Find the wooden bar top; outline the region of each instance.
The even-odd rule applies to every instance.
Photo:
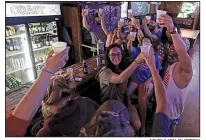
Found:
[[[97,62],[96,57],[93,57],[86,60],[85,60],[88,67],[88,72],[90,72],[86,75],[83,74],[83,66],[82,62],[77,63],[68,67],[62,69],[55,73],[55,75],[64,74],[68,68],[73,68],[73,72],[74,72],[73,76],[75,77],[76,76],[81,77],[84,79],[80,82],[75,82],[78,90],[77,91],[78,92],[82,92],[80,91],[85,89],[80,88],[78,89],[78,87],[82,87],[82,85],[87,84],[89,81],[94,79],[98,71],[101,67],[102,66],[97,66]],[[20,87],[13,90],[6,92],[6,111],[10,113],[11,113],[16,106],[22,98],[27,92],[31,86],[32,84],[32,83],[28,85],[23,85]]]
[[[66,74],[68,68],[73,68],[73,77],[80,77],[84,79],[80,82],[78,82],[74,81],[77,87],[77,92],[79,92],[85,89],[79,88],[83,86],[81,85],[88,84],[89,81],[94,80],[95,80],[95,77],[98,72],[102,66],[103,65],[97,66],[97,62],[96,57],[91,57],[93,58],[88,58],[90,59],[85,60],[88,67],[88,74],[83,74],[83,63],[81,62],[75,64],[65,68],[57,72],[56,75],[62,74]],[[100,56],[103,57],[103,55]]]
[[[83,63],[81,62],[74,64],[68,67],[62,69],[55,73],[55,75],[63,74],[67,72],[65,71],[69,68],[73,68],[73,72],[74,74],[72,75],[76,76],[83,77],[87,76],[83,74]],[[88,70],[89,74],[92,73],[97,66],[97,62],[96,57],[91,57],[93,58],[90,58],[86,60],[85,61],[88,67]]]

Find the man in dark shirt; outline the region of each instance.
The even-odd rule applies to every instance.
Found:
[[[142,21],[142,24],[143,30],[145,34],[146,35],[153,39],[154,40],[158,40],[162,35],[162,28],[158,28],[158,24],[153,20],[152,20],[148,23],[146,18],[145,17]]]
[[[86,13],[84,9],[82,9],[82,19],[83,27],[89,31],[91,35],[92,39],[92,44],[97,44],[98,40],[100,40],[104,42],[106,41],[106,36],[103,30],[102,29],[101,24],[101,20],[98,15],[98,13],[96,13],[94,18],[94,20],[95,18],[94,23],[90,22],[88,24],[87,20],[86,16],[87,17]]]

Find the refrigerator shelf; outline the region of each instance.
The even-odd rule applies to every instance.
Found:
[[[44,46],[44,47],[36,49],[33,49],[34,52],[37,51],[45,49],[52,47],[53,46]]]
[[[26,36],[25,35],[25,33],[21,33],[21,34],[14,35],[6,37],[6,39],[19,38]]]
[[[19,69],[14,69],[8,70],[6,71],[6,75],[14,73],[28,68],[24,67]]]
[[[23,51],[14,51],[12,52],[6,53],[6,57],[14,56],[26,53]]]
[[[32,36],[41,35],[48,34],[53,35],[57,35],[57,33],[49,32],[43,32],[41,33],[37,33],[31,34],[31,38]]]
[[[25,20],[21,20],[27,22],[20,24],[15,24],[11,23],[11,25],[6,25],[6,35],[5,39],[6,43],[5,46],[8,47],[8,48],[5,55],[6,57],[6,76],[13,76],[13,75],[22,81],[21,84],[27,83],[35,80],[41,71],[41,69],[45,63],[44,61],[46,60],[48,52],[52,49],[52,43],[53,43],[59,40],[58,32],[59,28],[60,28],[55,19],[53,20],[55,21],[50,21],[49,17],[49,21],[41,22],[42,21],[37,21],[34,23],[29,23],[30,19],[27,20],[25,16]],[[20,50],[18,49],[18,45],[21,45]],[[43,47],[39,48],[35,47],[35,45],[39,47],[41,46]],[[35,61],[37,61],[40,63],[35,64]],[[16,89],[13,87],[10,90]],[[15,43],[17,46],[17,48],[15,48]],[[16,51],[8,51],[10,50],[14,50]],[[29,25],[34,25],[32,26]],[[13,45],[13,49],[12,48]]]

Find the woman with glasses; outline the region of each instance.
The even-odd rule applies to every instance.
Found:
[[[131,136],[134,136],[134,130],[139,131],[141,124],[135,107],[130,103],[129,99],[126,94],[127,90],[127,86],[128,80],[132,74],[135,69],[139,66],[139,63],[143,61],[142,56],[140,55],[134,60],[130,66],[126,68],[124,60],[124,56],[122,54],[123,52],[121,46],[117,44],[112,44],[107,48],[106,53],[105,59],[106,63],[106,66],[102,67],[97,76],[98,80],[100,81],[101,95],[101,101],[102,103],[108,100],[117,100],[125,104],[129,110],[130,115],[131,129]]]

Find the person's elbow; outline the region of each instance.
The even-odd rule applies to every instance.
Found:
[[[151,37],[154,41],[158,41],[158,37],[156,35],[152,34]]]
[[[86,30],[87,28],[85,24],[84,23],[83,26]]]
[[[120,75],[119,74],[119,79],[118,77],[120,84],[124,83],[127,79]]]
[[[105,29],[103,30],[106,36],[107,36],[111,33],[107,30]]]
[[[187,73],[193,73],[192,67],[192,63],[190,58],[188,54],[185,55],[185,57],[184,55],[182,59],[181,57],[182,62],[182,64],[180,60],[180,66],[183,70],[184,71]]]
[[[111,80],[110,78],[110,83],[116,84],[120,84],[125,82],[126,80],[123,76],[119,75],[118,76],[116,75],[117,76],[112,76]]]
[[[85,29],[89,31],[90,31],[90,30],[89,26],[84,26]]]
[[[120,84],[124,83],[126,81],[124,79],[120,79]]]
[[[127,51],[128,49],[129,54],[132,54],[133,51],[132,46],[127,46]]]
[[[89,31],[90,29],[89,25],[88,25],[84,23],[83,26],[85,29]]]

